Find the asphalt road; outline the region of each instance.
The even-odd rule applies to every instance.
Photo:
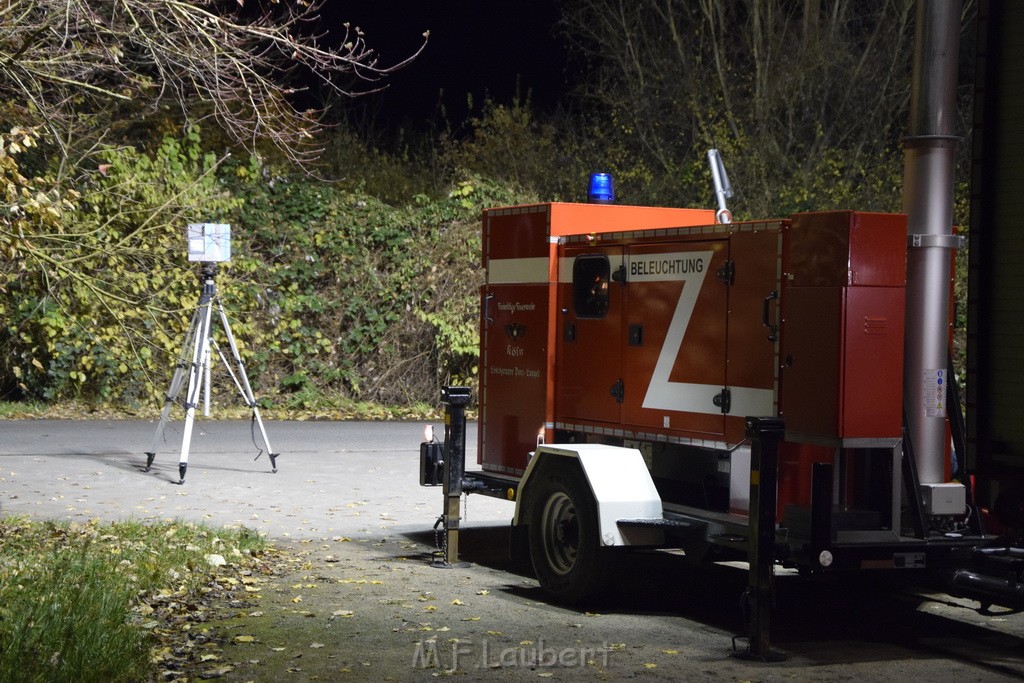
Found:
[[[353,567],[405,568],[418,579],[417,592],[429,582],[440,595],[445,575],[417,569],[419,563],[428,564],[433,524],[442,508],[440,490],[418,486],[418,445],[422,438],[422,423],[267,422],[268,436],[279,455],[277,474],[254,440],[250,423],[243,421],[197,421],[184,485],[177,485],[182,423],[170,422],[150,472],[143,471],[156,428],[155,421],[0,421],[0,507],[2,513],[64,519],[186,519],[221,525],[244,525],[281,540],[347,549]],[[630,643],[627,653],[614,652],[606,678],[626,675],[671,680],[695,676],[737,680],[1024,680],[1024,614],[978,614],[975,604],[941,595],[885,586],[811,585],[792,576],[777,577],[778,605],[772,641],[792,658],[785,664],[740,666],[728,656],[729,642],[739,624],[737,604],[747,574],[732,566],[693,571],[678,556],[662,553],[631,558],[617,591],[603,602],[601,620],[548,605],[529,574],[510,564],[504,555],[512,504],[474,496],[467,501],[462,557],[472,564],[457,575],[508,603],[503,611],[485,615],[482,623],[452,619],[463,628],[533,631],[583,626],[589,643]],[[594,671],[556,672],[556,680],[589,680]],[[409,672],[409,653],[401,649],[391,671]],[[402,598],[381,594],[366,609],[372,611]],[[475,453],[476,426],[470,422],[467,443]],[[618,662],[633,662],[627,671],[613,668]],[[372,628],[384,638],[392,628]]]
[[[275,474],[265,451],[260,455],[260,433],[247,421],[195,421],[184,484],[180,486],[178,466],[182,445],[182,422],[168,422],[150,472],[143,471],[157,429],[154,421],[0,421],[0,505],[5,513],[70,519],[185,518],[220,525],[245,525],[273,537],[310,538],[330,534],[374,534],[431,527],[442,508],[439,492],[418,486],[418,445],[424,435],[422,423],[322,422],[266,422],[267,435],[278,456]],[[468,503],[471,520],[507,523],[511,516],[510,503],[476,498]],[[475,423],[467,427],[468,450],[475,452]]]

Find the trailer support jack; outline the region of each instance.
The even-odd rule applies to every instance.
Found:
[[[447,386],[442,389],[442,401],[445,405],[445,432],[443,452],[443,487],[444,509],[436,527],[443,524],[443,533],[439,551],[435,552],[432,566],[439,568],[450,568],[461,566],[458,559],[459,543],[460,509],[465,469],[466,445],[466,427],[465,408],[470,399],[470,390],[466,387]]]
[[[749,580],[744,599],[748,644],[747,650],[733,653],[737,658],[762,662],[785,661],[789,657],[771,649],[770,618],[774,601],[773,582],[775,550],[778,460],[779,443],[784,435],[784,421],[774,417],[746,417],[746,436],[751,439],[750,501],[749,562]]]

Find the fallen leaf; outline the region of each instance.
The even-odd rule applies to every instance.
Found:
[[[227,564],[226,559],[222,555],[218,554],[210,554],[205,556],[207,563],[211,566],[223,566]]]
[[[218,678],[227,674],[233,671],[234,667],[230,665],[227,665],[205,671],[199,673],[199,678],[204,679]]]
[[[252,643],[255,641],[255,637],[250,635],[239,635],[234,637],[234,642],[239,643]]]
[[[158,650],[154,650],[151,654],[150,658],[151,662],[156,663],[171,657],[172,651],[170,647],[165,647]]]

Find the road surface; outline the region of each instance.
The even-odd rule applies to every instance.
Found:
[[[155,421],[0,421],[0,508],[2,514],[61,519],[185,519],[220,525],[245,525],[308,555],[307,568],[275,589],[274,627],[265,638],[281,637],[281,647],[235,653],[237,681],[276,676],[274,657],[299,680],[330,680],[344,673],[354,680],[432,680],[461,655],[461,672],[517,680],[616,680],[628,677],[675,680],[701,677],[725,680],[1012,680],[1024,678],[1024,614],[978,614],[975,603],[899,587],[809,584],[787,574],[777,577],[778,599],[772,642],[791,658],[779,664],[751,664],[731,658],[732,638],[742,627],[738,604],[747,577],[744,570],[726,565],[693,570],[677,554],[659,553],[631,557],[615,592],[587,611],[548,604],[531,575],[506,558],[511,503],[476,496],[468,498],[462,548],[467,567],[451,571],[430,569],[434,522],[441,511],[440,489],[418,487],[418,444],[422,438],[421,423],[267,422],[268,436],[279,455],[277,474],[257,444],[260,434],[246,421],[197,421],[185,483],[178,485],[181,422],[170,423],[150,472],[143,471],[156,428]],[[522,661],[529,653],[569,658],[548,667]],[[287,621],[297,585],[309,607]],[[346,621],[330,617],[339,604],[355,617]],[[476,425],[470,422],[466,441],[475,453]],[[319,603],[326,618],[315,618]]]

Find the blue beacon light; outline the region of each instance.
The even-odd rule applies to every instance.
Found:
[[[615,199],[612,176],[608,173],[592,173],[589,178],[588,199],[590,203],[608,204],[614,203]]]

